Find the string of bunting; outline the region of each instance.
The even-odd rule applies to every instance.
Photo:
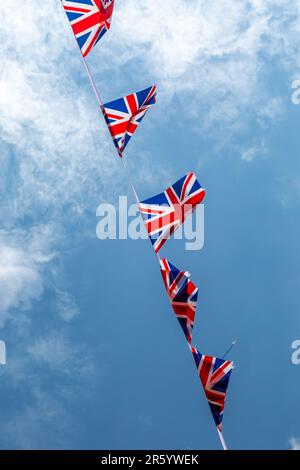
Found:
[[[222,432],[222,422],[228,385],[234,362],[221,358],[201,354],[196,347],[192,345],[192,339],[198,296],[198,288],[190,278],[190,273],[186,271],[181,271],[165,258],[160,257],[159,252],[169,238],[186,220],[203,200],[205,196],[205,191],[201,186],[194,173],[189,173],[159,194],[144,200],[140,202],[132,182],[130,182],[134,194],[150,240],[160,265],[160,270],[170,303],[183,332],[192,355],[224,450],[228,450]],[[98,90],[86,60],[87,56],[110,28],[114,9],[115,0],[61,0],[78,45],[92,87],[111,136],[117,150],[117,154],[122,160],[124,151],[133,135],[147,112],[156,102],[156,85],[103,104]]]

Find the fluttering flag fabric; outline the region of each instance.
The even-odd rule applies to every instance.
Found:
[[[62,3],[83,56],[86,57],[92,49],[109,29],[111,24],[114,6],[114,0],[62,0]]]
[[[222,423],[227,390],[231,373],[233,368],[233,362],[215,357],[201,354],[197,349],[193,347],[192,350],[195,362],[204,390],[207,399],[216,425],[219,431],[222,431]]]
[[[170,302],[177,318],[182,328],[188,343],[191,344],[196,310],[197,306],[198,290],[197,286],[189,279],[190,275],[187,271],[181,271],[173,265],[165,258],[160,260],[161,272]]]
[[[193,212],[198,204],[200,204],[205,196],[205,190],[201,186],[194,173],[189,173],[163,192],[153,197],[140,202],[139,209],[141,213],[151,242],[157,254],[161,248],[170,236],[186,219],[189,214]]]
[[[122,157],[125,148],[148,110],[156,101],[156,86],[154,85],[136,93],[131,94],[119,99],[107,103],[103,105],[102,110],[111,135],[120,157]]]

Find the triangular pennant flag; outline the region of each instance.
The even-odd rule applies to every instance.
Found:
[[[170,301],[176,316],[182,328],[188,343],[191,344],[192,339],[192,335],[197,305],[198,289],[196,285],[189,279],[190,275],[188,272],[181,271],[171,264],[167,259],[163,258],[160,262],[161,266],[161,272],[168,295]]]
[[[63,7],[66,13],[83,56],[86,57],[95,45],[110,28],[114,5],[114,0],[62,0]]]
[[[204,390],[207,399],[216,425],[220,432],[222,431],[222,423],[227,390],[232,369],[233,369],[233,362],[227,360],[201,354],[197,349],[193,347],[192,350],[195,362]]]
[[[102,110],[110,132],[120,157],[122,157],[123,152],[129,141],[144,117],[147,111],[156,101],[156,87],[155,85],[144,90],[131,94],[119,99],[110,102],[103,105]]]
[[[194,173],[189,173],[163,192],[149,199],[140,202],[139,208],[144,220],[147,231],[151,242],[154,247],[156,254],[174,231],[185,221],[187,216],[194,211],[197,205],[202,201],[205,196],[205,191],[201,186]]]

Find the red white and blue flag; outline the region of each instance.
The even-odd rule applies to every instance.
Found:
[[[129,141],[150,107],[156,102],[156,85],[153,86],[138,92],[110,102],[103,105],[102,110],[110,132],[120,157],[122,157],[123,152]]]
[[[227,360],[201,354],[197,349],[193,347],[192,351],[196,365],[204,390],[207,399],[216,425],[221,432],[222,428],[222,422],[225,404],[227,390],[231,373],[233,368],[233,362]]]
[[[188,215],[194,211],[198,204],[200,204],[205,196],[205,190],[201,186],[194,173],[189,173],[163,192],[153,197],[139,203],[139,208],[144,220],[147,231],[151,242],[154,248],[156,253],[158,252],[170,236],[180,225],[184,223]]]
[[[163,258],[160,262],[161,268],[161,272],[168,295],[170,301],[176,316],[182,328],[188,343],[191,344],[196,310],[197,306],[198,288],[190,279],[190,273],[181,271],[169,262],[167,259]]]
[[[110,28],[114,5],[114,0],[62,0],[63,6],[68,18],[81,51],[83,56],[86,57],[92,49],[102,37]]]

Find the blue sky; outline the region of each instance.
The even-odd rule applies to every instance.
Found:
[[[96,209],[101,202],[116,203],[121,193],[134,202],[85,73],[82,62],[59,0],[49,0],[42,4],[36,0],[2,0],[0,8],[1,29],[0,108],[1,143],[0,266],[0,338],[7,344],[7,365],[0,367],[0,447],[6,449],[79,448],[145,448],[220,449],[220,444],[190,354],[165,294],[156,260],[148,240],[98,240],[96,236]],[[190,271],[200,290],[194,337],[195,345],[207,354],[222,355],[234,337],[239,341],[229,358],[235,361],[224,418],[224,435],[231,449],[284,449],[300,447],[299,413],[297,404],[300,368],[291,363],[291,343],[300,337],[299,306],[299,207],[300,203],[299,130],[300,107],[291,103],[292,82],[300,77],[299,58],[300,2],[283,0],[208,1],[152,0],[117,0],[111,30],[87,59],[105,102],[156,83],[158,88],[157,105],[151,109],[126,150],[126,165],[142,199],[152,196],[192,170],[207,191],[205,202],[205,245],[202,251],[184,251],[184,241],[170,240],[161,253],[177,266]]]

